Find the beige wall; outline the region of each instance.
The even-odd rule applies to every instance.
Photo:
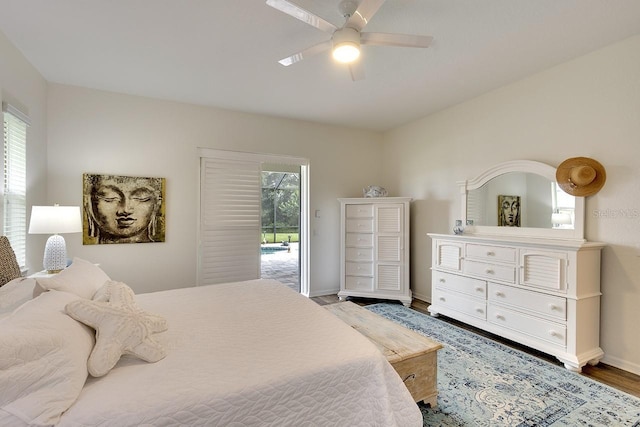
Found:
[[[378,134],[90,90],[47,83],[0,32],[0,97],[25,110],[31,118],[28,153],[29,204],[79,204],[81,200],[81,174],[87,172],[166,176],[168,185],[167,243],[143,245],[82,246],[80,235],[67,236],[70,254],[99,262],[112,277],[129,283],[138,293],[195,284],[197,173],[196,147],[204,147],[292,155],[311,159],[311,212],[320,209],[320,218],[311,217],[311,287],[315,295],[338,289],[338,197],[359,197],[362,186],[374,183],[387,187],[392,195],[412,196],[412,287],[419,298],[430,300],[430,247],[426,232],[448,233],[460,211],[456,181],[473,176],[495,163],[515,159],[538,160],[555,166],[570,156],[591,156],[606,166],[609,180],[601,192],[587,200],[586,238],[607,243],[602,259],[602,343],[606,362],[640,374],[640,342],[635,331],[640,303],[640,166],[640,36],[624,41],[397,129],[382,136]],[[40,269],[45,236],[28,236],[28,264],[32,272]]]
[[[48,200],[62,204],[80,204],[82,195],[82,173],[103,173],[142,176],[161,176],[167,178],[167,230],[166,243],[82,246],[80,235],[68,235],[67,242],[69,253],[100,264],[111,277],[126,282],[138,293],[194,285],[196,281],[196,246],[198,182],[199,178],[197,148],[201,147],[294,156],[310,159],[310,212],[320,211],[320,218],[311,217],[310,284],[312,294],[336,293],[339,286],[339,205],[336,198],[359,196],[362,187],[375,181],[381,164],[382,135],[375,133],[228,111],[217,109],[54,84],[48,86]]]
[[[601,345],[608,363],[640,374],[640,342],[636,328],[639,320],[640,288],[640,35],[553,68],[454,107],[396,129],[385,135],[384,158],[384,181],[394,193],[414,197],[412,216],[412,286],[418,298],[430,300],[430,270],[431,249],[427,232],[450,233],[455,220],[460,217],[460,204],[457,181],[476,176],[485,169],[502,161],[518,159],[536,160],[556,166],[567,158],[577,156],[593,157],[601,162],[607,170],[607,181],[602,191],[586,200],[586,239],[607,243],[602,256],[602,300]]]
[[[46,81],[37,71],[6,38],[0,31],[0,101],[9,103],[28,115],[31,121],[31,125],[28,130],[27,163],[27,197],[28,215],[32,205],[46,204],[47,181],[46,158],[47,149],[46,144]],[[43,249],[47,236],[37,235],[28,235],[27,240],[27,264],[32,272],[42,270]]]

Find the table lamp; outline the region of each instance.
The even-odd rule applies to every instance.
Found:
[[[45,247],[43,265],[45,270],[49,273],[56,273],[67,267],[67,261],[66,244],[64,238],[58,234],[71,233],[77,233],[82,231],[82,227],[80,211],[80,207],[76,206],[63,206],[56,205],[52,206],[33,206],[32,209],[28,234],[52,234],[48,239]]]
[[[560,228],[560,227],[565,225],[572,224],[572,222],[571,215],[567,213],[552,213],[552,217],[551,221],[553,225],[553,228]]]

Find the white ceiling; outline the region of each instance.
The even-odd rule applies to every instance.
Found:
[[[183,102],[373,130],[384,131],[442,109],[640,32],[640,0],[387,0],[363,31],[433,35],[435,43],[428,49],[364,46],[363,56],[366,80],[353,82],[345,66],[334,63],[327,52],[285,68],[276,61],[331,36],[267,6],[264,0],[0,0],[0,29],[48,81]],[[339,0],[291,0],[340,27],[343,22],[337,7]]]

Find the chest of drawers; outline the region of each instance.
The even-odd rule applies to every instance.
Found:
[[[341,278],[339,298],[343,299],[349,296],[399,300],[407,306],[411,304],[412,296],[409,284],[409,212],[410,198],[400,197],[385,197],[381,198],[349,198],[339,199],[341,207]]]
[[[600,306],[600,253],[603,245],[599,243],[540,239],[479,237],[461,235],[457,236],[429,234],[432,240],[432,303],[428,309],[431,314],[448,316],[557,357],[568,369],[579,371],[587,363],[596,364],[604,354],[599,346]]]

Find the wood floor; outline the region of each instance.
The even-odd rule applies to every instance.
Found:
[[[598,366],[592,366],[588,365],[583,368],[582,375],[610,386],[640,398],[640,376],[599,362]],[[486,332],[454,320],[441,316],[439,318],[455,325],[479,334],[512,347],[516,348],[560,366],[562,365],[558,360],[553,357]],[[330,295],[311,298],[312,300],[321,305],[332,304],[340,301],[336,295]],[[427,310],[429,304],[414,298],[411,308],[417,311],[425,314],[429,314]],[[390,302],[380,300],[360,298],[350,298],[348,299],[360,305],[367,305],[380,302]]]

